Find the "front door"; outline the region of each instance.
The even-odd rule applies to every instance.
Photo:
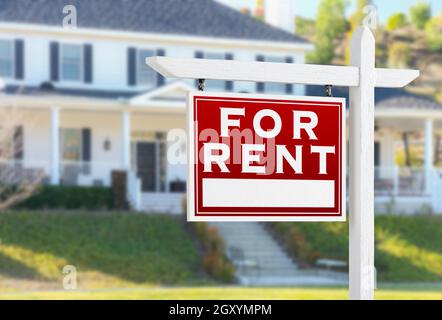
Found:
[[[155,192],[157,188],[157,178],[156,180],[157,172],[157,150],[155,142],[139,142],[136,144],[137,164],[137,176],[141,179],[142,191],[145,192]]]

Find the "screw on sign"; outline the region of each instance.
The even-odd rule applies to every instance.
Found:
[[[345,104],[345,100],[340,98],[308,97],[266,96],[239,94],[225,94],[191,93],[189,97],[190,101],[189,131],[195,135],[189,135],[190,157],[189,187],[188,218],[193,221],[224,220],[268,221],[268,219],[283,221],[291,220],[302,221],[345,221]]]

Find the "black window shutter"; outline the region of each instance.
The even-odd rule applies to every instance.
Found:
[[[15,42],[15,79],[24,79],[24,41],[20,39],[16,39]]]
[[[293,84],[286,84],[286,87],[285,92],[288,94],[292,94],[293,92]],[[293,63],[293,58],[291,57],[286,57],[285,62],[288,63]]]
[[[90,174],[90,165],[92,153],[91,146],[92,146],[91,141],[91,129],[87,128],[83,128],[82,131],[82,163],[83,161],[82,169],[82,173],[85,174]]]
[[[225,84],[225,90],[228,91],[233,91],[234,84],[233,81],[226,81]],[[233,60],[233,54],[231,53],[226,53],[225,58],[227,60]]]
[[[204,58],[204,53],[201,51],[196,51],[195,54],[195,58],[200,59]],[[198,79],[196,79],[195,82],[195,86],[198,87]]]
[[[93,79],[93,49],[91,44],[88,44],[84,45],[84,82],[87,83],[92,83]]]
[[[256,85],[256,91],[259,92],[264,92],[264,83],[260,82],[257,82]],[[262,55],[257,55],[256,57],[256,61],[263,62],[264,60],[264,56]]]
[[[163,86],[165,83],[165,79],[161,74],[157,73],[157,85],[159,86]],[[165,50],[163,49],[158,49],[157,52],[157,56],[165,56]]]
[[[53,81],[58,81],[59,79],[59,44],[56,42],[51,42],[50,45],[50,80]]]
[[[14,140],[13,147],[14,147],[13,154],[13,158],[16,160],[23,160],[24,156],[24,143],[23,126],[17,126],[15,129],[13,139]]]
[[[91,129],[89,128],[83,128],[82,131],[82,161],[87,162],[91,161]]]
[[[128,78],[128,85],[131,86],[135,86],[137,81],[136,80],[136,48],[130,47],[132,48],[128,48],[128,62],[127,66]]]

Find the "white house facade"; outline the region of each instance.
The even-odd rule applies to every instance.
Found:
[[[256,20],[211,0],[164,1],[116,0],[111,4],[105,0],[84,1],[41,0],[29,2],[25,7],[20,1],[10,1],[0,5],[0,73],[4,86],[0,99],[0,113],[4,123],[14,123],[14,132],[11,143],[15,152],[1,154],[1,170],[20,176],[18,172],[41,173],[41,183],[57,185],[110,186],[112,170],[125,170],[128,177],[128,199],[135,210],[179,213],[186,188],[186,168],[184,164],[173,164],[166,160],[169,146],[177,143],[167,139],[172,129],[185,129],[187,91],[196,89],[194,81],[176,81],[164,79],[144,64],[145,57],[156,55],[189,58],[227,59],[303,63],[305,54],[313,48],[308,42],[290,33]],[[423,208],[442,213],[442,180],[434,164],[437,146],[435,137],[442,124],[442,107],[426,98],[395,91],[392,95],[378,96],[376,114],[376,199],[379,212],[394,206],[399,213],[421,212]],[[254,92],[299,95],[323,95],[323,88],[312,88],[312,93],[302,85],[216,81],[206,81],[207,91]],[[396,166],[395,151],[403,142],[404,132],[409,133],[424,148],[423,166]],[[67,5],[75,5],[78,27],[63,27],[63,8]]]

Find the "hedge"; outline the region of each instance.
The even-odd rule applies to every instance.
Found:
[[[14,207],[18,209],[30,209],[34,210],[41,209],[77,209],[100,210],[108,210],[113,208],[113,201],[111,189],[104,187],[89,187],[67,186],[41,186],[28,198]]]

